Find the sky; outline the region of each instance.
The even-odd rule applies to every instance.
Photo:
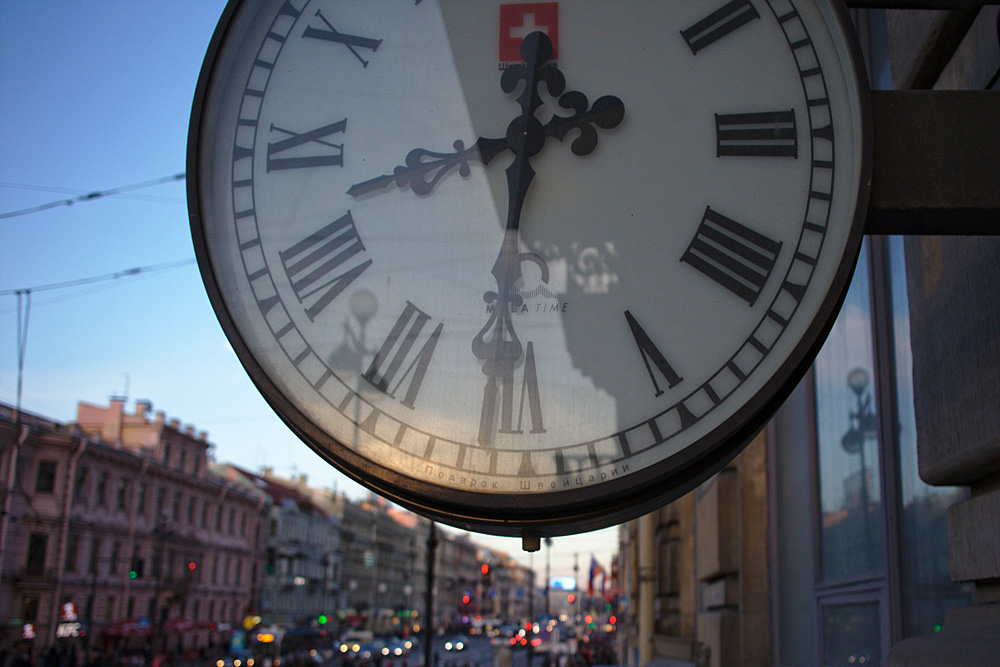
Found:
[[[256,472],[266,466],[283,476],[308,475],[309,483],[362,498],[367,492],[312,453],[280,422],[249,380],[215,318],[196,266],[188,223],[184,179],[188,125],[195,86],[208,43],[225,4],[222,0],[0,0],[0,401],[13,406],[17,402],[19,321],[24,337],[22,409],[63,422],[74,422],[78,401],[107,406],[110,396],[126,395],[130,412],[136,400],[151,400],[154,409],[208,434],[218,459]],[[555,538],[549,555],[544,548],[532,558],[535,569],[542,575],[548,557],[552,575],[572,576],[577,562],[584,587],[592,554],[606,570],[617,547],[616,527],[585,535]],[[528,565],[532,560],[516,539],[474,535],[474,541],[506,551]],[[20,319],[15,291],[32,287],[30,312],[22,295]],[[118,194],[75,201],[72,205],[45,206],[117,189]],[[38,207],[45,210],[19,215],[10,214]]]

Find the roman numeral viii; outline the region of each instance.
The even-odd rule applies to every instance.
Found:
[[[773,268],[782,244],[771,239],[715,211],[708,207],[693,239],[681,259],[753,306]]]
[[[764,156],[797,158],[797,136],[794,109],[784,111],[715,115],[717,135],[717,156]]]
[[[655,396],[659,396],[664,393],[659,384],[653,371],[654,365],[666,381],[669,388],[673,388],[683,380],[667,361],[664,356],[654,344],[646,332],[638,323],[630,311],[626,310],[624,314],[655,390]]]
[[[350,260],[366,250],[359,236],[350,212],[343,216],[285,250],[278,253],[280,260],[294,292],[300,303],[307,304],[305,311],[311,321],[373,263],[370,258],[359,263]]]
[[[345,132],[347,118],[340,121],[307,132],[299,133],[278,127],[272,124],[269,130],[285,135],[285,138],[268,144],[267,151],[267,172],[279,170],[326,166],[343,166],[343,144],[335,144],[325,139],[330,135]],[[314,146],[305,149],[301,148],[310,144],[323,147],[318,149]]]
[[[413,409],[416,398],[443,329],[443,322],[438,324],[419,350],[409,359],[416,343],[430,317],[408,300],[405,308],[362,377],[380,391],[393,399],[404,381],[409,377],[409,385],[401,402],[404,406]],[[408,366],[402,367],[409,360]]]
[[[680,32],[695,56],[702,50],[751,21],[760,17],[757,11],[749,0],[733,0],[686,29]]]

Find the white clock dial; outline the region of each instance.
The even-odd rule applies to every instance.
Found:
[[[309,445],[348,474],[392,499],[451,523],[496,533],[566,533],[618,522],[681,493],[719,469],[756,433],[805,370],[834,318],[856,260],[868,181],[867,92],[840,4],[819,0],[749,0],[657,3],[341,2],[330,0],[232,2],[213,41],[196,97],[190,142],[192,228],[205,280],[220,320],[251,377],[281,416]]]

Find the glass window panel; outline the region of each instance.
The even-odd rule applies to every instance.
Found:
[[[949,571],[946,526],[946,508],[965,497],[964,489],[956,487],[939,487],[926,484],[919,478],[913,394],[912,361],[903,239],[899,236],[889,239],[895,367],[899,459],[901,588],[903,608],[903,630],[906,637],[928,635],[940,629],[947,608],[972,604],[971,587],[952,583]]]
[[[882,664],[879,605],[875,602],[868,603],[835,605],[824,606],[822,616],[823,659],[821,664],[825,667],[855,667],[866,665],[876,666]]]
[[[884,539],[883,535],[878,433],[874,394],[874,360],[868,254],[868,245],[865,241],[852,283],[838,318],[815,363],[815,375],[820,506],[821,580],[834,581],[882,572],[883,567]]]

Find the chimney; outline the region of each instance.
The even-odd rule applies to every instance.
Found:
[[[152,405],[151,401],[144,399],[140,400],[137,400],[135,406],[135,416],[140,417],[146,420],[147,416],[152,410]]]
[[[101,439],[110,444],[117,445],[121,444],[123,414],[124,410],[125,398],[118,396],[112,396],[109,402],[109,406],[106,412],[101,434]]]

